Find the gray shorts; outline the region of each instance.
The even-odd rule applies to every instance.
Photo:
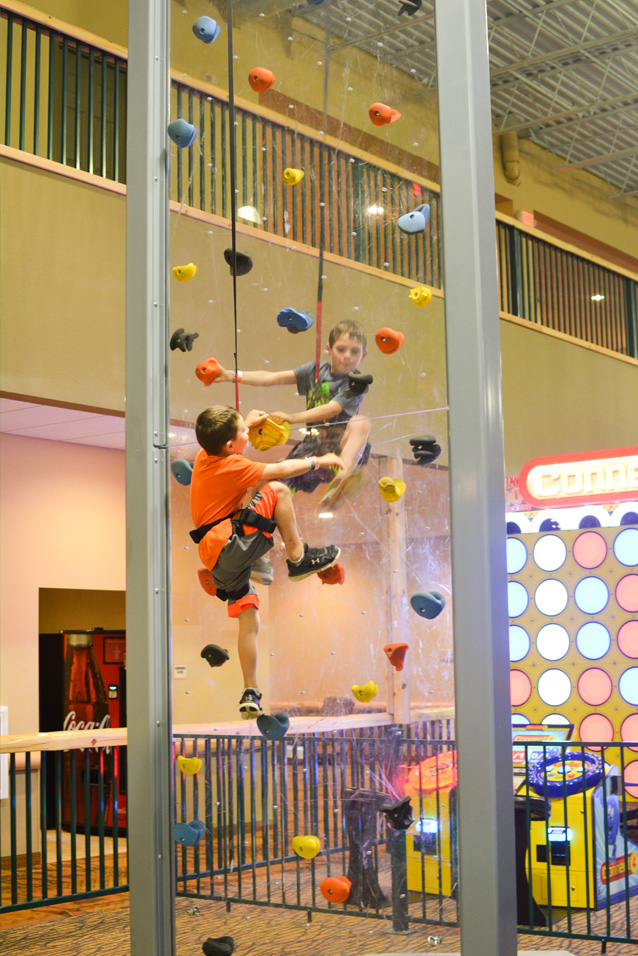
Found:
[[[257,595],[257,590],[250,581],[250,576],[254,563],[274,546],[273,538],[256,529],[254,533],[243,535],[233,533],[224,546],[214,567],[211,572],[213,581],[216,586],[230,592],[237,591],[249,584],[248,595]],[[263,499],[263,494],[260,490],[247,507],[255,508]],[[228,599],[228,614],[235,617],[232,610],[237,602]],[[245,597],[238,600],[241,607],[243,601],[247,605],[259,606],[255,601],[245,601]],[[257,508],[261,512],[263,508]]]

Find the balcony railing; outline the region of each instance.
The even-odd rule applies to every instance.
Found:
[[[312,131],[265,117],[256,109],[240,103],[236,107],[238,209],[244,208],[244,220],[263,232],[318,248],[322,237],[326,252],[439,289],[443,284],[440,239],[440,196],[436,187],[417,176],[402,175],[380,161]],[[0,48],[6,57],[5,96],[0,105],[0,125],[6,145],[122,183],[126,181],[126,107],[127,57],[13,11],[0,3]],[[638,283],[635,277],[558,245],[499,217],[496,228],[499,269],[500,307],[503,312],[624,355],[638,358]],[[171,167],[171,199],[226,219],[230,214],[228,101],[220,90],[181,78],[172,80],[171,116],[183,117],[198,127],[198,138],[190,150],[176,150]],[[425,202],[432,207],[425,234],[405,235],[396,226],[397,217]],[[305,170],[304,180],[292,189],[283,184],[282,171],[289,166]]]

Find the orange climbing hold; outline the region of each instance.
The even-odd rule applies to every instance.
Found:
[[[394,330],[388,327],[385,327],[378,330],[375,334],[375,342],[380,351],[385,354],[394,354],[400,349],[404,342],[404,335],[400,332]]]
[[[203,589],[211,596],[215,596],[217,589],[213,582],[211,572],[205,568],[200,568],[198,571],[198,578]]]
[[[384,646],[384,650],[392,666],[398,671],[403,670],[405,655],[409,646],[407,643],[393,643]]]
[[[263,92],[269,89],[273,84],[275,80],[274,74],[266,68],[256,67],[251,70],[248,76],[248,82],[254,92]]]
[[[335,585],[342,585],[345,581],[345,571],[341,563],[337,562],[337,563],[325,570],[318,573],[318,577],[322,580],[322,584]]]
[[[394,122],[401,118],[401,113],[395,109],[383,103],[377,102],[371,105],[369,109],[369,115],[371,120],[374,125],[381,126]]]
[[[344,903],[348,898],[351,887],[351,882],[346,876],[340,877],[332,877],[322,880],[320,884],[320,892],[326,900],[332,903]]]
[[[213,383],[219,375],[219,366],[217,360],[211,357],[198,364],[196,368],[196,377],[207,386]]]

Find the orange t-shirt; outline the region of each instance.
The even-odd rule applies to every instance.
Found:
[[[196,529],[231,514],[239,508],[248,488],[254,487],[260,481],[266,463],[250,461],[238,453],[227,456],[209,456],[202,448],[195,459],[190,487],[190,501],[192,518]],[[215,566],[221,550],[233,531],[230,519],[221,522],[211,529],[199,543],[199,556],[205,567],[210,570]]]

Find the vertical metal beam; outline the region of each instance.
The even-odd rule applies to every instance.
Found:
[[[477,956],[511,956],[516,952],[513,779],[511,751],[503,439],[499,320],[486,7],[480,0],[435,0],[439,137],[441,165],[449,422],[456,715],[459,776],[459,866],[461,939],[462,951]]]
[[[132,956],[170,956],[176,952],[174,917],[175,883],[173,845],[171,835],[172,794],[171,775],[171,729],[167,472],[168,379],[167,374],[168,332],[167,261],[168,210],[167,126],[169,111],[169,0],[137,0],[129,5],[127,212],[126,447],[127,538],[128,794],[128,834]]]

